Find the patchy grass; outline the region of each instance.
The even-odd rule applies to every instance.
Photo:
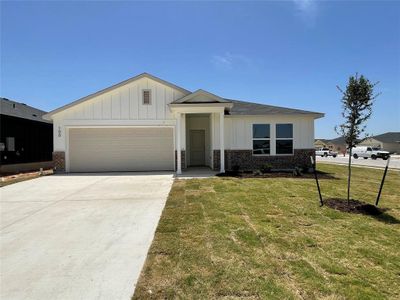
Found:
[[[281,178],[263,179],[213,178],[209,179],[176,180],[171,191],[160,221],[133,299],[165,298],[228,299],[400,299],[400,198],[399,194],[400,172],[389,172],[380,203],[389,210],[377,217],[344,213],[327,207],[319,207],[315,181],[311,179]],[[374,203],[383,171],[363,168],[353,168],[352,197],[370,203]],[[320,164],[319,170],[336,175],[337,179],[321,179],[321,186],[324,197],[346,197],[346,167]]]

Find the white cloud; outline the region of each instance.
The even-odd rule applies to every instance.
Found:
[[[312,26],[314,25],[318,10],[317,6],[317,2],[314,0],[293,0],[296,10],[296,15],[300,17],[307,25]]]
[[[239,67],[250,67],[252,64],[252,60],[249,58],[243,55],[237,54],[233,54],[229,52],[227,52],[222,55],[215,55],[213,56],[211,61],[215,67],[222,69],[233,69]]]
[[[293,0],[298,10],[304,13],[309,13],[313,8],[314,5],[315,7],[315,1],[311,0]]]

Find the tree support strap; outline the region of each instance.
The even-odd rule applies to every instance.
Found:
[[[317,174],[316,165],[316,160],[315,162],[313,156],[310,156],[312,167],[313,165],[314,174],[318,190],[320,202],[320,206],[323,206],[324,205],[322,197],[319,183]]]
[[[383,187],[385,179],[388,169],[390,160],[390,156],[389,156],[384,172],[380,187],[376,201],[375,205],[378,206],[379,201]]]

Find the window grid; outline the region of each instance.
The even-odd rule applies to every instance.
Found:
[[[253,124],[252,139],[252,145],[253,149],[252,151],[253,155],[258,155],[256,156],[265,155],[270,155],[271,153],[271,135],[270,124]],[[256,132],[256,126],[267,126],[266,129],[268,133],[267,132],[267,137],[254,137],[254,136]],[[268,142],[267,144],[267,148],[257,148],[255,150],[255,141],[263,141]],[[263,152],[267,152],[268,153],[262,153]],[[258,152],[259,152],[261,153],[257,153]]]
[[[294,151],[293,142],[293,124],[289,123],[280,123],[275,125],[276,135],[276,155],[293,155]],[[291,127],[291,137],[279,137],[278,134],[278,126],[281,125],[290,125]],[[284,153],[280,153],[278,146],[279,146],[279,141],[291,141],[291,151],[289,152]]]

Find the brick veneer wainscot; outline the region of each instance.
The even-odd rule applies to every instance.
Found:
[[[65,172],[65,152],[61,151],[55,151],[57,152],[53,152],[52,156],[55,170],[57,171],[55,172]]]
[[[315,157],[315,149],[294,149],[294,154],[292,155],[257,156],[252,154],[252,150],[225,150],[225,166],[226,170],[232,170],[234,166],[239,166],[240,170],[248,171],[261,169],[265,164],[269,164],[273,169],[292,169],[296,167],[301,167],[312,168],[310,157],[311,156]],[[213,161],[214,170],[218,171],[220,168],[220,150],[214,150]]]

